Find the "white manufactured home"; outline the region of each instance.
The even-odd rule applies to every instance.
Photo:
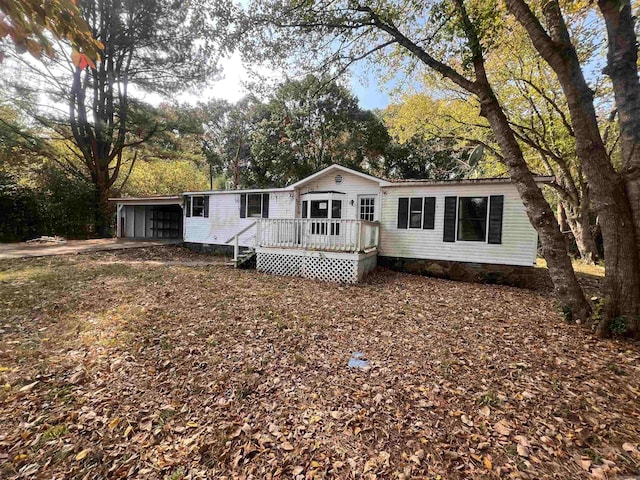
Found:
[[[276,274],[293,275],[347,282],[357,282],[381,260],[393,258],[531,267],[536,263],[537,235],[529,221],[515,186],[507,179],[472,179],[452,181],[409,180],[405,181],[388,181],[337,165],[332,165],[292,185],[282,188],[190,192],[174,197],[116,199],[118,236],[144,238],[166,235],[181,238],[189,246],[233,248],[235,265],[255,256],[257,270]],[[550,182],[551,177],[535,177],[538,183]]]

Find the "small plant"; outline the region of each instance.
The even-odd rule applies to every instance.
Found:
[[[563,306],[562,309],[562,314],[565,322],[570,323],[573,321],[573,312],[571,307],[569,306]]]
[[[159,344],[161,349],[164,350],[171,350],[173,349],[173,345],[171,341],[171,340],[166,337],[161,338],[161,339]]]
[[[490,391],[483,394],[478,398],[477,403],[482,406],[497,407],[501,402],[498,396],[494,392]]]
[[[616,375],[621,376],[625,375],[625,373],[623,369],[618,365],[612,362],[607,363],[607,367],[610,371]]]
[[[43,433],[43,440],[49,440],[56,439],[64,435],[67,431],[66,425],[60,424],[62,425],[56,425],[49,428]]]
[[[294,357],[294,364],[297,365],[306,365],[307,361],[306,357],[301,353],[297,351]]]
[[[599,298],[595,297],[591,299],[594,300],[592,315],[591,319],[594,324],[599,322],[602,318],[602,313],[604,309],[606,303],[604,298]]]
[[[282,319],[277,319],[275,323],[275,325],[278,331],[282,331],[286,329],[289,329],[289,325]]]
[[[629,325],[629,321],[627,317],[623,316],[618,316],[613,319],[609,325],[609,329],[614,336],[623,336],[627,333]]]
[[[183,469],[179,468],[175,470],[167,477],[167,480],[180,480],[184,479],[185,475]]]
[[[173,409],[169,408],[167,409],[161,410],[159,414],[158,415],[158,425],[163,426],[167,423],[176,415],[176,411]]]
[[[557,392],[559,392],[563,390],[563,385],[560,379],[556,377],[554,377],[551,382],[552,384],[552,389]]]
[[[453,362],[449,360],[443,360],[440,366],[441,374],[444,378],[449,378],[450,374],[451,374]]]

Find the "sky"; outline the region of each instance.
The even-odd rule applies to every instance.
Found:
[[[224,99],[230,102],[236,102],[249,92],[245,85],[250,75],[243,65],[239,52],[221,62],[222,70],[222,78],[212,83],[197,93],[185,92],[176,97],[177,101],[193,104],[215,98]],[[352,93],[357,97],[361,108],[369,110],[382,109],[392,103],[391,91],[396,82],[383,83],[379,81],[373,73],[367,71],[364,66],[356,64],[352,69],[349,82]],[[144,94],[140,92],[135,92],[140,98],[153,104],[161,103],[162,99],[154,94]],[[274,73],[264,69],[259,69],[259,73],[268,76],[274,76]]]

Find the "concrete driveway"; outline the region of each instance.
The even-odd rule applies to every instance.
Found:
[[[70,240],[63,244],[38,244],[18,243],[0,244],[0,260],[9,259],[48,256],[56,255],[75,254],[89,252],[158,246],[181,243],[181,240],[141,240],[119,239],[94,239],[92,240]]]

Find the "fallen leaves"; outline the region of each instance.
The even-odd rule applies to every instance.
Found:
[[[502,436],[507,437],[511,434],[511,430],[503,420],[501,420],[493,425],[493,430],[497,433]]]
[[[639,471],[640,355],[637,345],[595,341],[584,332],[562,323],[549,297],[517,289],[447,282],[383,271],[374,274],[361,286],[346,286],[239,271],[204,262],[175,263],[195,255],[175,248],[10,262],[0,273],[0,324],[0,477],[79,477],[102,467],[109,478],[273,478],[455,478],[616,478]],[[346,367],[352,352],[362,352],[372,363],[367,372]]]
[[[91,449],[85,449],[81,451],[75,456],[75,460],[77,461],[81,461],[83,460],[91,453]]]

